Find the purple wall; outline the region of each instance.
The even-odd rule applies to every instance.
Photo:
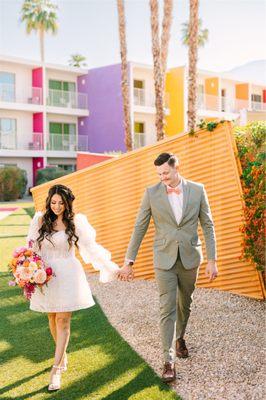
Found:
[[[78,129],[79,135],[88,135],[89,151],[94,152],[101,153],[105,151],[126,151],[124,140],[123,115],[123,107],[121,89],[121,65],[118,64],[109,66],[97,68],[90,70],[87,75],[82,76],[78,78],[78,91],[88,93],[88,101],[89,117],[80,117],[78,120]]]

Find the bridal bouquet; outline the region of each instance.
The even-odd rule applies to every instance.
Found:
[[[14,250],[13,254],[13,258],[9,264],[9,267],[14,278],[14,279],[9,282],[9,286],[15,286],[17,285],[23,289],[23,295],[29,300],[34,292],[36,287],[42,291],[42,286],[48,283],[49,280],[54,276],[55,276],[51,267],[46,266],[44,262],[39,255],[38,255],[29,248],[23,247],[19,247]]]

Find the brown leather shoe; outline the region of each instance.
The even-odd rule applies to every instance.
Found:
[[[166,362],[165,361],[163,368],[162,378],[163,382],[169,383],[170,382],[174,381],[176,378],[176,372],[174,363]]]
[[[176,342],[176,356],[180,358],[187,358],[188,356],[188,350],[186,346],[185,341],[183,338],[178,338]]]

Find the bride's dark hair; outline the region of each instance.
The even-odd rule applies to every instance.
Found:
[[[58,184],[53,186],[49,189],[48,195],[46,199],[46,210],[42,218],[42,224],[38,232],[40,236],[37,239],[38,245],[41,249],[41,243],[45,238],[52,243],[51,236],[54,232],[53,224],[57,217],[51,209],[51,205],[50,207],[52,197],[56,194],[60,195],[64,204],[65,208],[63,215],[63,222],[66,227],[65,231],[68,237],[69,248],[72,248],[73,242],[78,249],[78,236],[76,235],[74,221],[74,214],[72,204],[75,198],[70,188],[63,185]]]

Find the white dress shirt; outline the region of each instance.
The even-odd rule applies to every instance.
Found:
[[[182,217],[183,203],[183,194],[182,177],[180,182],[175,188],[179,189],[180,193],[181,194],[177,194],[173,192],[168,194],[168,198],[171,207],[175,216],[178,225],[180,222]],[[169,186],[167,186],[167,188],[172,188]]]

